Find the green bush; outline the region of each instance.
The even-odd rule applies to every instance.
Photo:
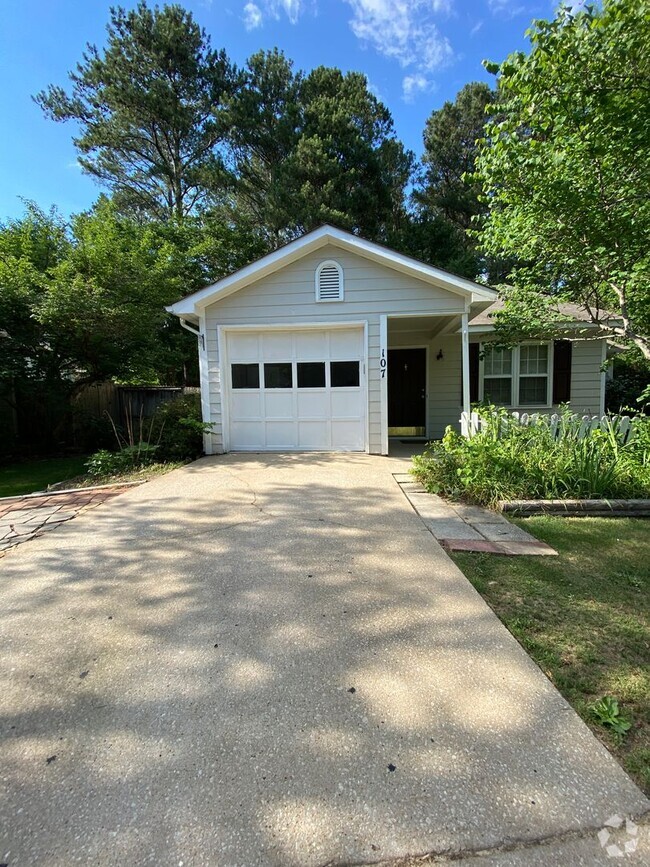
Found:
[[[565,433],[557,439],[548,421],[542,417],[536,423],[525,426],[508,422],[509,412],[492,407],[481,413],[487,424],[469,439],[448,428],[441,442],[431,444],[422,456],[414,458],[413,473],[430,492],[491,506],[501,499],[621,498],[650,497],[650,418],[636,417],[633,439],[624,446],[620,443],[613,428],[590,431],[583,439],[577,436],[578,424],[571,424],[568,413],[564,414]]]
[[[118,475],[152,464],[157,458],[158,447],[145,442],[140,443],[122,448],[117,452],[113,452],[103,449],[93,454],[85,464],[88,476],[95,477]]]
[[[203,434],[211,429],[211,425],[203,423],[201,416],[200,395],[191,393],[159,406],[152,420],[151,441],[159,446],[158,460],[167,461],[191,460],[203,455]]]

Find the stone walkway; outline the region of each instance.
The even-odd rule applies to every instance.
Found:
[[[394,473],[394,477],[400,488],[431,533],[444,548],[451,551],[466,551],[498,554],[510,556],[521,555],[536,555],[540,556],[557,555],[556,551],[547,544],[536,539],[524,530],[508,521],[502,514],[481,507],[458,503],[451,503],[438,496],[429,493],[408,473]]]
[[[47,493],[0,499],[0,558],[9,549],[42,535],[82,513],[99,505],[130,488],[132,484],[118,485]]]

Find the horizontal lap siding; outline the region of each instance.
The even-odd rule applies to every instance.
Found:
[[[305,323],[339,324],[347,321],[368,322],[368,421],[371,452],[381,453],[381,408],[379,360],[380,318],[382,314],[422,313],[427,314],[457,310],[462,307],[462,298],[442,288],[437,288],[332,246],[327,246],[208,307],[206,311],[206,341],[210,387],[210,419],[216,426],[211,438],[213,451],[223,451],[221,391],[217,332],[218,326],[241,325],[260,326],[285,324],[295,326]],[[320,303],[315,301],[315,273],[318,263],[330,258],[340,263],[344,272],[344,301]]]

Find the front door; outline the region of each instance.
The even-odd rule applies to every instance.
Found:
[[[425,436],[426,430],[426,349],[388,349],[388,436]]]

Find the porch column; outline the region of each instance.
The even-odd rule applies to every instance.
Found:
[[[463,402],[462,411],[469,414],[470,410],[470,369],[469,346],[469,336],[468,313],[462,313],[461,322],[462,365]]]

